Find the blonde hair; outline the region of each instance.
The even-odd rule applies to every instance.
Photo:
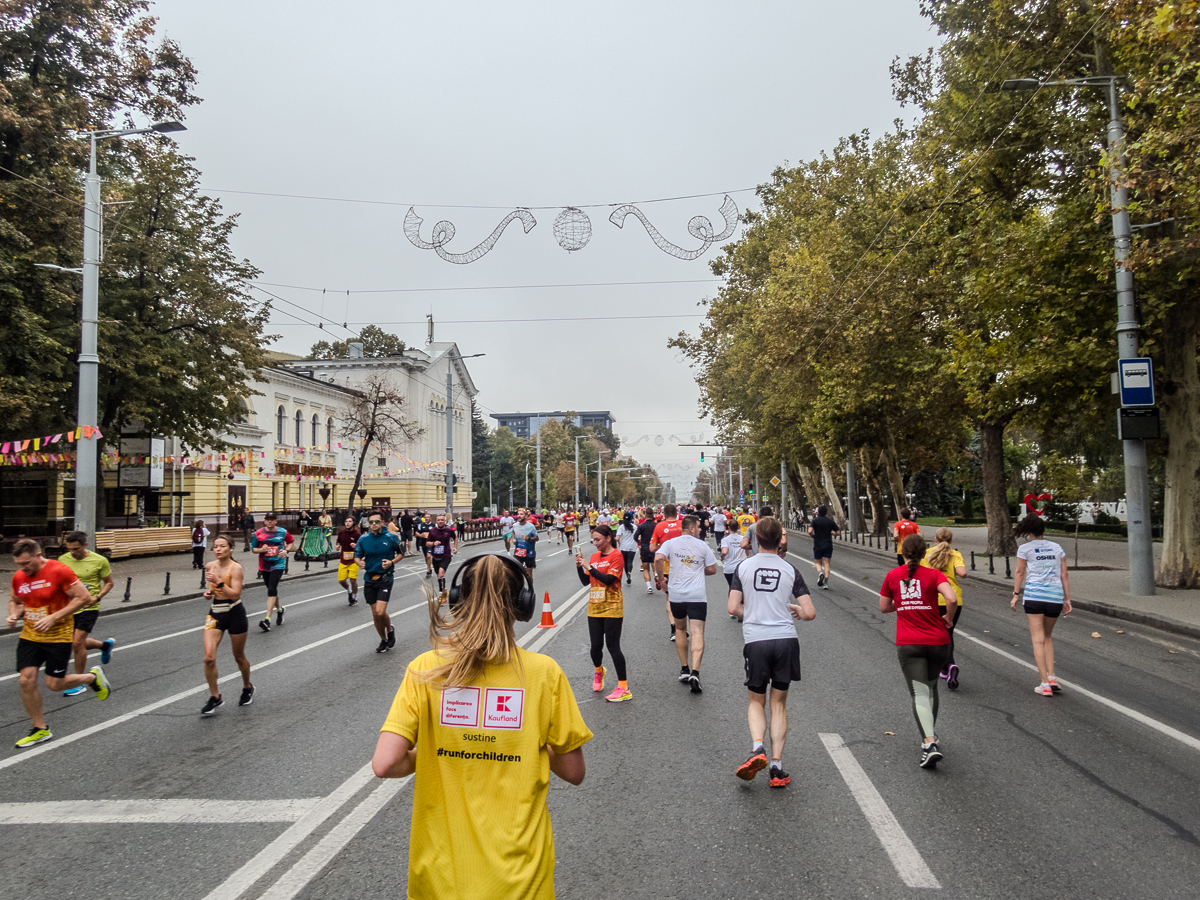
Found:
[[[428,585],[424,586],[430,613],[430,643],[433,650],[447,661],[419,675],[421,681],[432,684],[442,689],[470,684],[480,677],[488,664],[516,660],[515,615],[515,596],[522,586],[523,576],[513,570],[512,566],[496,555],[486,555],[470,565],[461,577],[461,598],[449,619],[442,616],[439,598]]]
[[[944,571],[950,563],[953,550],[952,546],[953,536],[951,529],[947,527],[940,527],[935,534],[936,545],[927,557],[927,561],[933,568]]]

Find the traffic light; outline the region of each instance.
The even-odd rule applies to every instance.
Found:
[[[747,489],[747,492],[748,496],[753,497],[755,493],[755,491],[753,487],[752,486]]]
[[[701,451],[700,457],[700,461],[703,462],[705,461],[705,452]]]

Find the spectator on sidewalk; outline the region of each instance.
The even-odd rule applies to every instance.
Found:
[[[205,564],[204,557],[207,544],[207,540],[211,533],[205,526],[203,520],[196,520],[193,527],[191,538],[191,547],[193,555],[192,569],[203,569]]]
[[[243,511],[239,524],[239,527],[243,534],[244,538],[244,551],[249,551],[251,538],[256,526],[255,519],[250,511],[247,509]]]

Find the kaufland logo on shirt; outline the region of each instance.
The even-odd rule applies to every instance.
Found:
[[[482,728],[489,729],[521,730],[523,722],[524,689],[512,688],[487,688],[485,694]]]

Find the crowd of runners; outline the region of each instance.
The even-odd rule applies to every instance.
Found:
[[[662,593],[669,640],[675,644],[680,682],[699,695],[708,611],[706,578],[723,565],[730,616],[742,626],[752,752],[735,772],[747,780],[769,766],[771,786],[782,787],[791,780],[781,766],[787,729],[786,698],[791,683],[801,680],[797,623],[816,617],[807,583],[798,568],[786,560],[788,532],[767,506],[758,511],[698,505],[681,509],[671,504],[660,507],[503,511],[498,523],[505,553],[533,586],[540,541],[553,541],[572,551],[579,580],[588,590],[588,623],[594,692],[607,690],[606,649],[618,683],[604,698],[611,703],[633,700],[622,642],[625,586],[632,586],[636,562],[647,594]],[[46,559],[36,541],[17,542],[7,624],[24,623],[17,649],[21,693],[32,727],[15,745],[23,749],[53,738],[44,716],[37,672],[44,667],[46,689],[72,695],[90,690],[103,701],[112,688],[102,666],[109,664],[115,640],[92,638],[102,600],[113,588],[108,559],[88,548],[84,533],[65,535],[65,552],[56,560]],[[961,671],[954,657],[953,631],[962,611],[964,564],[949,528],[940,528],[931,549],[906,509],[894,527],[898,564],[884,579],[878,604],[882,613],[896,615],[897,654],[921,738],[920,766],[932,769],[942,757],[935,729],[940,681],[957,690]],[[397,639],[387,611],[398,562],[416,552],[440,604],[450,599],[447,576],[460,545],[460,526],[443,516],[405,512],[395,517],[379,510],[345,518],[335,540],[339,559],[337,578],[351,607],[358,605],[360,584],[379,639],[375,653],[392,651]],[[1050,697],[1061,690],[1054,673],[1053,628],[1060,614],[1071,610],[1065,554],[1058,544],[1045,540],[1042,520],[1034,514],[1020,522],[1015,532],[1030,539],[1019,550],[1012,606],[1024,603],[1040,679],[1036,693]],[[225,702],[218,688],[217,651],[226,633],[243,683],[238,705],[252,704],[255,690],[245,649],[249,624],[242,598],[248,577],[234,557],[234,539],[221,533],[213,542],[214,559],[204,566],[209,605],[204,628],[204,672],[211,692],[200,714],[213,715]],[[280,583],[296,539],[268,512],[249,539],[267,595],[266,615],[257,624],[264,633],[285,623]],[[837,522],[820,506],[807,521],[817,588],[828,589]],[[89,651],[99,651],[100,665],[87,668]]]

